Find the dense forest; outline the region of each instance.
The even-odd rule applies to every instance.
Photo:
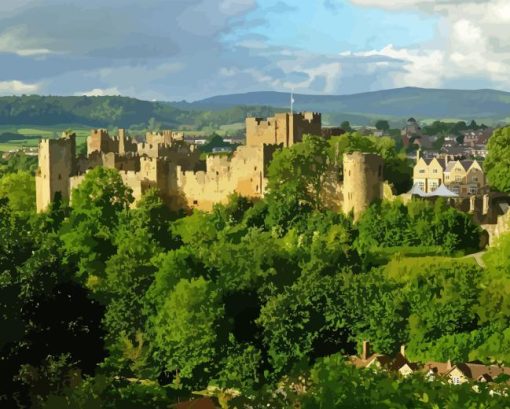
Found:
[[[238,106],[212,112],[187,109],[180,109],[169,103],[144,101],[132,98],[117,96],[95,97],[87,97],[35,96],[0,97],[0,125],[22,125],[27,124],[40,125],[79,124],[83,126],[109,128],[119,127],[144,129],[155,124],[164,128],[178,128],[182,126],[194,129],[200,129],[204,127],[213,127],[217,128],[222,125],[243,122],[248,115],[265,117],[273,114],[277,109],[264,106]]]
[[[315,136],[276,154],[269,168],[269,193],[260,202],[233,195],[227,205],[217,205],[211,213],[176,214],[169,212],[154,189],[133,207],[133,197],[115,170],[95,168],[73,193],[72,205],[57,200],[46,213],[35,214],[33,163],[18,157],[1,165],[0,206],[0,407],[31,408],[167,408],[198,393],[214,395],[223,408],[510,408],[507,397],[493,393],[483,384],[476,393],[469,384],[456,386],[415,375],[407,378],[380,371],[360,370],[346,364],[344,356],[358,352],[362,340],[370,340],[376,352],[395,353],[405,343],[411,360],[510,362],[510,236],[505,236],[487,252],[485,270],[465,254],[477,250],[481,231],[466,214],[452,209],[443,201],[375,202],[355,224],[351,216],[328,211],[321,195],[327,169],[341,161],[341,153],[358,150],[380,153],[386,159],[386,179],[403,190],[410,181],[409,166],[390,138],[369,138],[353,133],[327,141]],[[502,144],[490,155],[502,155],[509,145]],[[507,136],[508,130],[495,134],[498,140]]]

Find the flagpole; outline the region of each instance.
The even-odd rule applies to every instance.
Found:
[[[293,88],[291,91],[291,101],[290,99],[291,105],[291,115],[293,115],[293,107],[294,103]]]

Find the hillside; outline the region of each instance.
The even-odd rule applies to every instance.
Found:
[[[411,88],[401,88],[388,90],[349,95],[313,95],[295,94],[295,110],[319,111],[326,114],[333,123],[344,119],[351,119],[355,122],[369,121],[380,117],[399,122],[411,116],[416,117],[422,120],[448,118],[469,120],[474,119],[492,123],[499,122],[507,122],[510,116],[510,93],[496,90],[450,90]],[[284,108],[289,107],[290,95],[286,93],[272,92],[254,92],[250,93],[226,95],[209,98],[188,104],[189,108],[194,109],[200,108],[209,110],[222,109],[238,105],[263,105]],[[181,108],[185,106],[180,104]]]
[[[62,128],[62,124],[76,124],[85,127],[120,127],[140,129],[160,127],[211,132],[225,125],[242,124],[247,116],[266,116],[289,109],[290,95],[286,93],[272,92],[254,92],[250,93],[217,96],[194,102],[152,102],[118,96],[91,97],[61,96],[38,96],[0,97],[0,126],[13,125],[36,125]],[[397,127],[411,115],[422,121],[437,119],[475,120],[489,124],[510,122],[510,93],[492,90],[465,91],[411,88],[397,89],[350,95],[313,95],[295,94],[295,111],[315,111],[324,113],[323,120],[326,125],[336,125],[345,120],[357,125],[372,125],[376,119],[388,119]]]
[[[158,126],[175,129],[180,128],[201,130],[206,127],[217,128],[223,125],[243,122],[248,114],[264,116],[273,114],[276,109],[265,107],[226,107],[212,114],[201,110],[183,109],[177,107],[170,103],[162,102],[152,102],[118,96],[91,97],[55,96],[22,96],[20,97],[0,97],[0,125],[31,125],[54,126],[62,124],[78,124],[88,127],[119,127],[144,129],[150,126]]]

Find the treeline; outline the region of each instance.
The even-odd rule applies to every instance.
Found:
[[[23,96],[19,97],[0,97],[0,124],[15,125],[31,124],[49,126],[63,124],[79,124],[84,126],[113,128],[117,127],[146,129],[150,124],[165,128],[176,128],[183,126],[199,129],[206,127],[218,128],[222,125],[243,122],[248,114],[256,116],[268,116],[274,113],[275,109],[268,107],[256,107],[240,106],[212,112],[204,111],[179,109],[170,103],[144,101],[126,97],[116,96],[93,97],[79,96],[75,97],[45,96]]]
[[[100,168],[88,172],[82,184],[74,191],[72,206],[57,200],[45,214],[33,213],[33,191],[20,194],[21,180],[32,177],[25,173],[10,174],[0,179],[0,352],[0,405],[7,407],[63,408],[164,408],[210,386],[225,407],[340,407],[378,408],[393,402],[401,407],[497,408],[506,405],[503,397],[490,397],[486,387],[475,393],[470,386],[457,387],[426,381],[418,376],[403,380],[389,374],[357,370],[344,364],[342,355],[356,353],[362,339],[369,339],[377,352],[393,353],[406,343],[411,360],[458,360],[477,359],[487,362],[509,362],[509,330],[508,285],[510,266],[504,252],[509,246],[493,248],[488,259],[489,268],[483,271],[473,260],[438,257],[412,259],[397,254],[389,263],[378,263],[372,253],[400,245],[440,247],[443,256],[470,248],[479,239],[479,230],[463,213],[447,209],[444,203],[374,204],[356,225],[348,215],[327,211],[320,192],[327,168],[339,160],[337,153],[351,150],[361,143],[383,152],[372,139],[363,140],[357,135],[346,135],[328,142],[313,137],[276,154],[269,170],[270,192],[263,201],[254,202],[234,195],[226,205],[217,205],[211,213],[196,212],[187,216],[170,213],[155,191],[149,191],[135,207],[130,207],[133,198],[116,171]]]

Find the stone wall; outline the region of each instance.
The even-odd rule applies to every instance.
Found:
[[[258,118],[246,118],[246,144],[249,146],[261,146],[265,144],[281,144],[285,147],[291,146],[295,143],[301,142],[304,134],[321,135],[322,133],[321,115],[317,113],[306,112],[293,114],[287,113],[278,113],[274,116],[266,119]]]
[[[253,198],[261,198],[264,194],[267,182],[264,171],[264,158],[267,148],[242,146],[237,149],[230,158],[225,155],[209,155],[207,159],[207,171],[182,171],[181,167],[177,167],[177,180],[178,194],[185,199],[188,208],[195,208],[206,211],[210,211],[215,203],[226,203],[230,195],[234,193]]]
[[[359,218],[360,214],[368,208],[370,204],[377,200],[382,200],[383,196],[383,170],[384,162],[382,158],[376,154],[355,152],[351,154],[345,154],[343,158],[343,172],[344,176],[343,187],[343,211],[347,214],[353,212],[355,220]]]
[[[75,171],[76,142],[74,133],[55,140],[46,139],[39,142],[39,165],[36,174],[36,207],[38,212],[45,211],[54,200],[57,192],[63,200],[69,200],[70,195],[69,180]]]

